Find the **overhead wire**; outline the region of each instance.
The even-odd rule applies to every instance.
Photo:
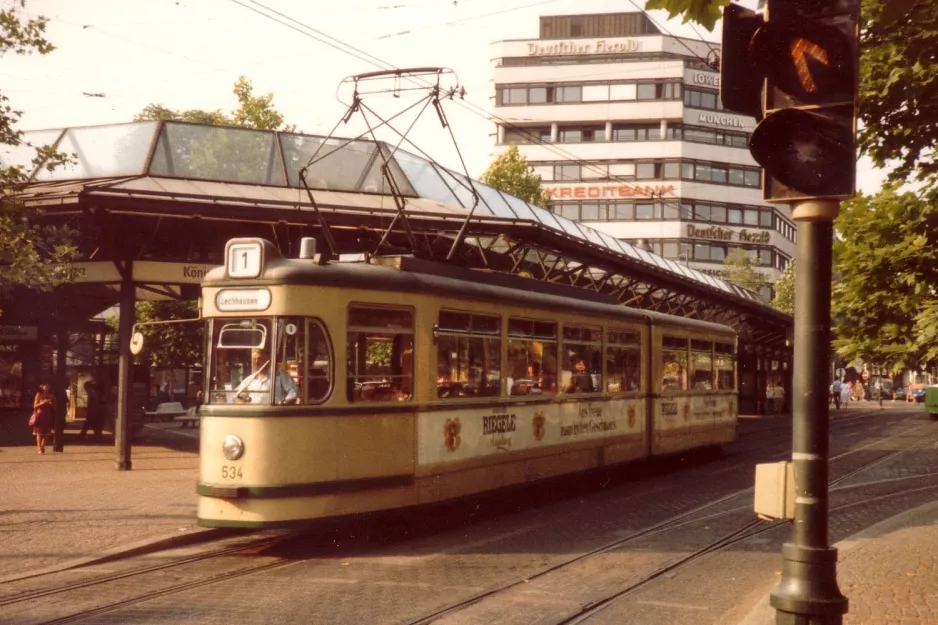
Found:
[[[271,20],[365,62],[382,69],[400,69],[391,63],[312,27],[290,16],[271,8],[256,0],[250,0],[250,2],[311,32],[307,32],[246,4],[240,0],[231,1]],[[557,147],[555,143],[542,141],[539,136],[527,133],[536,143],[576,164],[586,167],[590,170],[604,175],[603,179],[626,184],[635,184],[634,180],[610,175],[591,163],[567,151]],[[487,120],[496,120],[520,132],[527,132],[524,127],[519,126],[467,100],[453,100],[456,104]],[[725,228],[721,222],[695,219],[695,221],[715,226],[731,236],[740,237],[739,233]],[[680,210],[680,201],[670,200],[660,196],[651,198],[675,207]],[[682,41],[680,42],[698,59],[707,62]],[[411,82],[418,81],[428,86],[432,83],[422,79],[406,78]],[[670,36],[680,41],[681,40],[662,28]],[[633,0],[629,1],[637,7]]]

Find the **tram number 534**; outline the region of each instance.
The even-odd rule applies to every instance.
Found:
[[[225,466],[223,465],[221,469],[222,478],[227,479],[238,479],[243,477],[241,468],[234,466]]]

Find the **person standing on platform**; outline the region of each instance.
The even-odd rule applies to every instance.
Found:
[[[831,387],[831,392],[833,401],[835,408],[839,410],[841,405],[841,400],[842,384],[839,379],[835,379]]]
[[[89,381],[84,384],[87,400],[85,423],[80,433],[80,437],[85,437],[90,428],[97,438],[102,435],[103,422],[104,418],[101,399],[96,385],[93,381]]]
[[[37,454],[44,454],[46,439],[52,432],[54,424],[55,410],[56,401],[49,384],[42,384],[34,399],[34,412],[35,420],[31,416],[31,421],[33,428],[33,433],[36,437],[37,450]]]

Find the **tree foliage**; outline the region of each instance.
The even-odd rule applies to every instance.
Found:
[[[864,0],[862,6],[864,26],[861,32],[860,101],[860,114],[863,124],[859,132],[860,145],[879,167],[896,160],[897,164],[891,176],[894,180],[905,180],[912,176],[938,182],[938,164],[934,147],[938,138],[938,51],[938,0],[893,0],[884,3],[880,0]]]
[[[722,18],[723,7],[730,4],[730,0],[646,0],[646,10],[663,9],[668,11],[670,19],[679,15],[683,16],[683,23],[695,22],[712,31],[717,21]]]
[[[219,110],[209,111],[194,109],[175,111],[160,104],[150,104],[134,117],[134,121],[180,121],[221,126],[233,126],[252,129],[294,131],[296,126],[284,126],[284,118],[273,106],[273,92],[259,97],[253,95],[253,86],[249,79],[241,75],[235,84],[233,90],[239,104],[238,108],[228,115]]]
[[[782,274],[774,285],[775,294],[772,301],[772,305],[777,309],[790,315],[794,315],[795,307],[795,288],[796,262],[793,258],[788,264]]]
[[[541,186],[541,177],[533,172],[533,168],[529,166],[526,158],[519,151],[515,143],[510,143],[508,150],[495,159],[481,177],[482,182],[501,191],[517,197],[539,207],[546,207],[548,200]]]
[[[174,367],[188,366],[201,363],[204,344],[204,323],[194,321],[190,323],[159,324],[140,326],[140,331],[145,337],[143,350],[136,357],[138,364],[144,364],[155,367]],[[137,320],[159,321],[195,319],[198,315],[197,303],[190,301],[159,301],[157,302],[138,302],[136,306]]]
[[[723,275],[726,280],[757,293],[767,284],[766,276],[756,270],[753,260],[745,250],[738,248],[733,248],[725,257],[723,263]]]
[[[73,243],[75,232],[66,227],[40,227],[29,221],[30,216],[16,196],[27,182],[28,170],[24,167],[0,163],[0,314],[3,301],[7,301],[16,287],[25,287],[46,290],[61,282],[65,273],[57,270],[58,264],[67,262],[75,257],[76,249]],[[9,53],[24,55],[33,53],[48,54],[55,49],[45,38],[46,19],[42,16],[31,19],[24,18],[21,11],[25,6],[25,0],[12,1],[0,0],[0,57]],[[15,127],[22,114],[9,104],[9,98],[0,91],[0,150],[4,146],[14,147],[25,146],[37,149],[31,165],[52,169],[70,159],[65,155],[58,153],[50,146],[36,146],[25,141],[22,132]]]
[[[835,324],[835,349],[848,361],[860,357],[867,361],[892,367],[896,370],[934,360],[938,347],[934,322],[938,317],[938,208],[934,195],[929,199],[910,192],[898,193],[896,183],[873,196],[859,196],[843,204],[835,226],[840,235],[834,244],[834,269],[839,277],[833,288],[832,316]]]

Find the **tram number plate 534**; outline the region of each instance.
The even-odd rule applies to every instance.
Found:
[[[237,479],[243,477],[241,468],[236,466],[225,466],[223,465],[221,469],[222,478],[229,479]]]

